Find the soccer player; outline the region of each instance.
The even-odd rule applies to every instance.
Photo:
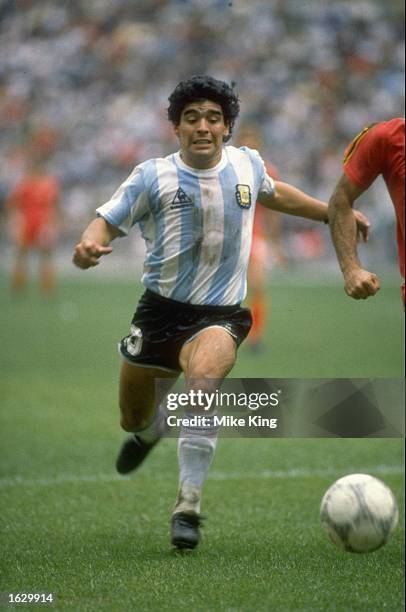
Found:
[[[122,428],[131,433],[120,450],[116,466],[120,473],[129,473],[139,465],[159,440],[165,418],[157,406],[154,383],[157,378],[168,378],[172,383],[183,371],[188,389],[192,391],[214,391],[234,365],[238,347],[247,335],[252,324],[249,310],[240,306],[246,292],[246,277],[256,201],[269,208],[323,222],[327,220],[327,205],[284,183],[276,183],[267,175],[262,159],[257,152],[245,147],[224,146],[231,136],[239,110],[239,100],[228,84],[208,76],[196,76],[179,83],[169,98],[168,117],[180,142],[180,151],[163,158],[152,159],[138,165],[109,201],[97,209],[97,216],[85,230],[74,251],[73,261],[79,267],[85,269],[98,265],[101,257],[112,252],[111,241],[121,235],[126,235],[134,224],[139,223],[147,248],[143,278],[146,290],[133,317],[129,335],[121,341],[120,350],[123,359],[120,376],[119,398]],[[211,416],[202,426],[182,426],[178,446],[179,470],[179,490],[173,513],[171,539],[175,548],[194,548],[199,540],[201,491],[216,449],[217,429]],[[360,217],[359,226],[367,233],[367,221]],[[196,414],[191,405],[186,414]]]
[[[250,347],[254,353],[262,351],[265,325],[268,315],[268,307],[266,295],[266,289],[267,271],[271,257],[271,243],[277,263],[282,263],[286,260],[282,246],[280,217],[279,213],[268,209],[262,206],[256,206],[255,211],[252,238],[252,243],[247,276],[248,295],[250,308],[252,315],[252,326],[247,341]],[[258,126],[253,123],[247,122],[240,127],[238,134],[238,141],[240,145],[244,145],[256,150],[262,150],[262,136]],[[278,171],[271,163],[265,161],[265,167],[268,175],[275,180],[279,179]]]
[[[344,276],[346,293],[354,299],[365,299],[376,294],[380,288],[379,278],[373,273],[363,269],[357,254],[356,237],[356,228],[351,210],[355,201],[373,182],[379,175],[383,176],[395,209],[397,228],[397,241],[400,271],[403,280],[401,288],[403,303],[405,305],[404,259],[405,215],[405,118],[394,118],[393,119],[373,124],[363,129],[347,147],[344,157],[343,173],[329,202],[329,224],[339,263]]]
[[[26,286],[28,278],[27,269],[27,262],[29,251],[36,249],[40,252],[40,285],[43,293],[51,293],[55,286],[55,274],[52,256],[57,236],[57,225],[59,214],[59,202],[60,190],[59,181],[53,176],[46,172],[41,161],[32,159],[30,171],[19,181],[10,194],[6,202],[6,210],[9,215],[13,240],[16,248],[15,261],[13,266],[11,283],[14,291],[21,292]]]

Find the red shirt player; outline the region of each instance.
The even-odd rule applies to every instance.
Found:
[[[54,284],[54,274],[51,262],[51,253],[55,245],[57,234],[56,222],[58,213],[57,208],[60,189],[57,178],[43,173],[38,166],[33,172],[22,178],[12,191],[8,199],[7,208],[10,213],[13,237],[17,248],[16,259],[12,276],[12,284],[14,289],[19,290],[25,287],[27,280],[27,251],[36,247],[41,252],[41,261],[40,276],[42,289],[46,291],[52,289]]]
[[[405,215],[405,118],[396,118],[368,126],[355,138],[345,151],[343,173],[329,202],[329,224],[338,259],[345,281],[345,292],[355,299],[365,299],[376,294],[381,286],[376,275],[363,269],[357,255],[356,238],[356,230],[351,209],[354,201],[366,190],[379,175],[383,176],[395,209],[397,224],[397,241],[400,271],[403,279],[402,290],[403,303],[405,304],[404,263]]]
[[[255,211],[251,250],[248,271],[248,297],[252,314],[253,322],[248,338],[248,343],[256,352],[261,349],[268,309],[267,298],[267,272],[270,260],[270,247],[274,248],[277,261],[284,261],[280,232],[280,220],[279,213],[265,208],[257,203]],[[240,146],[244,145],[261,151],[263,142],[261,132],[256,124],[246,123],[240,128],[238,139]],[[266,167],[268,175],[279,181],[278,173],[275,167],[267,162]]]
[[[277,262],[283,262],[285,258],[281,244],[281,234],[279,213],[265,208],[257,203],[255,212],[252,239],[252,243],[247,277],[250,305],[253,321],[248,340],[249,345],[258,352],[262,347],[262,341],[264,333],[268,307],[266,295],[267,283],[267,273],[269,269],[271,258],[270,254],[271,246],[274,250]],[[278,172],[272,164],[266,163],[267,174],[274,179],[279,180]]]

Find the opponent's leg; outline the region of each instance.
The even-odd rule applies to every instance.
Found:
[[[26,288],[28,280],[27,266],[27,249],[23,247],[19,247],[16,254],[11,276],[11,282],[12,290],[17,293],[22,292]]]
[[[40,256],[40,270],[39,268],[40,285],[41,291],[45,294],[49,294],[53,292],[55,288],[56,284],[56,278],[54,264],[52,258],[51,249],[41,249]]]
[[[249,343],[252,349],[256,351],[262,350],[262,342],[266,317],[266,301],[264,295],[260,292],[252,292],[252,300],[251,307],[253,322],[249,338]]]
[[[264,335],[268,306],[266,298],[266,270],[264,264],[264,258],[260,259],[253,253],[252,253],[248,269],[248,275],[249,299],[253,322],[248,338],[248,342],[251,348],[256,352],[260,352],[263,348],[262,343]]]
[[[200,539],[199,535],[201,491],[215,452],[217,441],[217,428],[214,423],[214,413],[201,408],[200,412],[204,412],[207,422],[201,426],[193,427],[185,426],[181,429],[178,446],[178,455],[180,472],[179,479],[179,490],[172,518],[172,544],[178,548],[194,548]],[[236,354],[236,345],[234,340],[225,329],[212,327],[204,331],[193,340],[184,346],[180,355],[180,363],[185,375],[188,390],[202,390],[209,393],[214,392],[218,389],[223,379],[234,365]],[[200,410],[190,408],[190,415],[196,414]]]
[[[157,378],[168,378],[168,389],[171,383],[170,378],[174,382],[179,374],[171,373],[157,368],[141,367],[123,360],[120,373],[119,402],[121,417],[120,421],[123,429],[133,433],[125,441],[121,449],[116,462],[117,471],[122,474],[127,474],[139,466],[161,437],[165,430],[164,426],[165,416],[157,407],[162,399],[156,396],[155,383]]]

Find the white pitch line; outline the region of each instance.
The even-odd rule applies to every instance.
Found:
[[[339,476],[351,473],[384,474],[400,474],[404,472],[404,466],[395,466],[380,465],[361,468],[353,468],[351,467],[340,470],[334,468],[319,470],[302,468],[286,470],[262,470],[258,472],[213,472],[209,474],[209,478],[217,480],[227,480],[243,478],[256,479],[267,479],[301,478],[335,476]]]
[[[302,468],[286,470],[275,470],[267,469],[256,472],[222,471],[212,471],[209,475],[209,479],[222,481],[227,480],[249,479],[253,480],[302,478],[335,476],[338,477],[351,473],[360,473],[389,475],[392,474],[403,474],[404,470],[404,466],[398,465],[376,465],[376,466],[336,469],[315,470]],[[0,479],[0,488],[24,486],[53,486],[61,484],[76,484],[87,483],[91,484],[129,481],[130,477],[120,476],[113,473],[102,473],[98,474],[78,475],[80,474],[61,474],[58,476],[46,478],[27,478],[20,476]],[[150,477],[151,481],[156,482],[165,478],[154,475]]]

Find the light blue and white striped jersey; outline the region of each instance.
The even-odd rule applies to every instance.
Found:
[[[252,230],[256,201],[260,192],[274,193],[274,181],[267,175],[264,163],[257,151],[245,147],[237,148],[227,145],[223,148],[222,159],[216,167],[205,170],[192,169],[183,162],[179,152],[165,158],[151,159],[137,166],[109,201],[97,209],[97,214],[126,235],[134,224],[139,223],[147,249],[142,282],[149,290],[168,298],[192,304],[229,305],[240,303],[246,295],[246,277],[252,237]]]

